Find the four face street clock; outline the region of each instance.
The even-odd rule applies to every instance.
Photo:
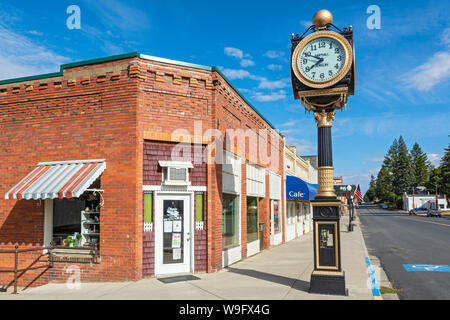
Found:
[[[319,10],[313,20],[313,25],[306,30],[301,36],[292,34],[291,69],[292,86],[295,99],[299,99],[308,111],[319,111],[323,108],[343,109],[346,105],[348,96],[354,94],[355,80],[354,74],[355,70],[353,34],[352,26],[341,30],[332,24],[332,15],[326,10]],[[332,31],[330,27],[334,27],[337,31]],[[314,31],[305,36],[310,30]]]
[[[314,258],[314,270],[311,275],[309,293],[346,295],[345,274],[342,269],[340,235],[340,211],[341,203],[335,193],[333,179],[332,135],[331,134],[332,122],[335,118],[335,109],[343,109],[346,105],[348,96],[354,94],[355,78],[353,32],[351,27],[341,30],[332,24],[332,14],[327,10],[320,10],[313,16],[313,24],[301,36],[292,34],[291,67],[291,75],[294,98],[300,100],[305,109],[314,113],[314,118],[317,124],[318,179],[318,189],[314,199],[311,203],[313,208]],[[332,32],[331,27],[337,30]],[[310,34],[306,35],[311,30]]]
[[[312,88],[324,88],[329,87],[339,82],[349,71],[352,65],[353,59],[352,48],[347,40],[341,35],[335,32],[325,30],[316,32],[307,36],[298,44],[293,53],[292,60],[292,69],[296,77],[304,84]]]

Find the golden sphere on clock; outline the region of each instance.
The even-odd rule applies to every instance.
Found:
[[[313,17],[313,19],[312,21],[314,26],[315,26],[318,28],[323,28],[332,23],[333,17],[330,11],[329,11],[325,9],[320,9],[322,10],[317,11]]]

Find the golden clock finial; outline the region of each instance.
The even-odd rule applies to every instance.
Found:
[[[322,29],[326,27],[328,25],[332,23],[333,17],[330,11],[329,11],[325,9],[321,9],[314,14],[313,19],[312,21],[314,26],[320,29]]]

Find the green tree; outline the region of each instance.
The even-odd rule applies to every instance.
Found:
[[[413,176],[413,184],[415,187],[420,186],[425,186],[428,179],[428,173],[430,164],[427,156],[421,149],[417,141],[413,146],[411,153],[411,161]]]
[[[401,135],[398,141],[398,154],[396,159],[394,160],[392,168],[393,178],[393,183],[394,193],[400,196],[405,192],[409,191],[413,184],[413,175],[411,163],[411,158],[405,143]]]
[[[395,164],[398,157],[398,142],[395,138],[387,153],[384,158],[382,166],[377,176],[376,185],[376,197],[383,201],[389,201],[389,195],[393,190],[393,169]]]
[[[391,193],[393,189],[392,186],[392,176],[389,167],[383,164],[379,172],[378,173],[376,183],[376,197],[380,200],[384,201],[388,201],[388,197],[389,193]]]
[[[433,166],[431,166],[429,172],[429,178],[425,186],[430,193],[435,194],[436,192],[436,186],[437,184],[438,191],[442,193],[442,184],[443,180],[442,173],[442,168],[441,166],[436,168]]]
[[[440,191],[443,194],[450,195],[450,143],[446,149],[445,148],[446,153],[444,155],[441,160],[441,171],[442,183]]]
[[[373,175],[371,175],[371,179],[370,181],[369,188],[366,192],[364,198],[365,201],[370,202],[375,200],[376,198],[376,183],[375,179]]]

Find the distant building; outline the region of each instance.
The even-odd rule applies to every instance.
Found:
[[[409,211],[415,208],[423,207],[432,209],[436,209],[436,195],[424,194],[417,194],[413,195],[404,193],[403,198],[403,210]],[[448,210],[446,195],[437,195],[438,206],[440,210]]]

